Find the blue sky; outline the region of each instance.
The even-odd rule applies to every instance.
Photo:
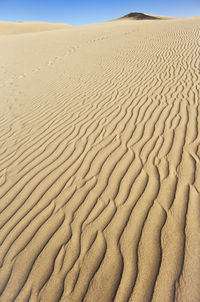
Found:
[[[149,14],[153,14],[179,17],[196,16],[200,15],[200,0],[173,0],[163,1],[154,0],[150,1],[146,0],[138,0],[134,1],[126,0],[103,0],[99,1],[91,0],[74,0],[70,1],[66,0],[57,0],[53,1],[49,0],[0,0],[0,20],[3,21],[43,21],[50,22],[67,23],[73,25],[80,25],[101,22],[116,18],[133,11],[143,12]]]

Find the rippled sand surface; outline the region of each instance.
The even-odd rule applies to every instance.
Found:
[[[200,17],[184,19],[136,21],[118,21],[78,27],[69,27],[49,31],[4,35],[0,36],[0,241],[0,302],[6,302],[54,302],[58,301],[67,302],[151,302],[200,302],[200,98]]]

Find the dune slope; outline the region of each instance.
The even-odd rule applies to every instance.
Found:
[[[0,35],[19,34],[29,33],[33,32],[37,32],[53,30],[71,27],[70,25],[42,22],[5,22],[1,21],[0,24]]]
[[[0,115],[0,240],[1,244],[0,263],[0,302],[44,301],[130,302],[172,302],[196,302],[200,300],[200,148],[200,111],[199,96],[200,78],[199,74],[200,56],[199,32],[200,18],[176,20],[139,22],[123,21],[31,34],[0,37]]]

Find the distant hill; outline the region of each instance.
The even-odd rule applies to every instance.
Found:
[[[116,20],[128,19],[131,20],[159,20],[168,19],[168,17],[157,16],[145,14],[140,12],[132,12],[130,13],[129,13],[119,18],[115,19]]]
[[[143,20],[148,19],[152,20],[157,19],[161,19],[158,17],[153,16],[138,12],[132,12],[130,13],[125,15],[120,18],[121,19],[126,18],[138,20]]]

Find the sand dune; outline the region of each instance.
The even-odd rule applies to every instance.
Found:
[[[27,33],[34,32],[48,31],[51,30],[66,28],[70,27],[70,25],[62,24],[51,23],[43,22],[20,22],[14,23],[16,22],[5,22],[1,21],[0,24],[0,35],[17,34]]]
[[[60,30],[21,35],[0,36],[0,97],[1,101],[0,132],[0,238],[1,245],[0,262],[0,302],[42,301],[133,302],[200,302],[200,140],[199,67],[200,63],[199,46],[200,18],[150,21],[119,21]]]

